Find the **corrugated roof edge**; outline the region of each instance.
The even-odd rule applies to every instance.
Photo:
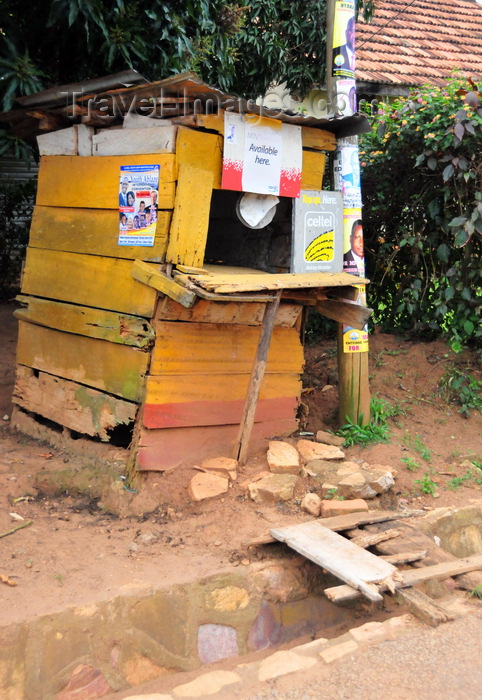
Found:
[[[358,113],[348,117],[332,114],[322,119],[282,110],[273,110],[257,105],[253,99],[248,99],[224,92],[218,88],[206,84],[195,73],[191,72],[175,75],[160,81],[148,82],[135,71],[125,71],[113,75],[51,88],[16,100],[25,110],[35,108],[47,111],[65,103],[67,95],[76,95],[75,101],[78,105],[89,95],[107,95],[114,90],[122,91],[123,86],[131,95],[134,87],[139,86],[144,94],[151,87],[153,92],[162,91],[166,95],[179,94],[206,102],[215,98],[218,107],[234,112],[260,115],[296,125],[322,128],[341,137],[370,132],[370,125],[366,117]],[[17,121],[21,109],[11,110],[12,121]],[[2,115],[1,122],[8,122],[9,111]]]

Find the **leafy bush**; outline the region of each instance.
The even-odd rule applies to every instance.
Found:
[[[473,83],[454,77],[442,88],[426,86],[412,92],[410,96],[380,108],[374,118],[373,131],[361,138],[361,157],[363,169],[364,229],[368,276],[372,279],[370,304],[375,310],[374,321],[385,331],[399,330],[446,334],[457,352],[465,342],[480,340],[482,333],[480,322],[482,270],[480,264],[482,233],[482,96]]]
[[[36,180],[0,185],[0,298],[7,298],[12,295],[19,282],[20,271],[28,240],[31,213],[36,189]]]

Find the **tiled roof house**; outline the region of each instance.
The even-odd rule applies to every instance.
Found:
[[[442,85],[456,67],[476,81],[482,78],[482,1],[472,0],[379,0],[375,5],[375,15],[370,23],[358,22],[356,42],[357,62],[356,76],[359,94],[398,95],[408,94],[409,87],[426,83]]]

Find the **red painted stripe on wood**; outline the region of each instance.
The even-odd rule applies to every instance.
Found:
[[[244,406],[244,400],[237,400],[233,401],[197,401],[180,403],[144,404],[143,420],[144,426],[150,429],[180,427],[239,424],[241,419]],[[270,420],[281,420],[294,418],[298,403],[297,397],[276,397],[278,398],[259,399],[254,421],[259,422]]]

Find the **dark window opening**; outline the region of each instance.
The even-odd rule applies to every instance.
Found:
[[[210,219],[204,263],[255,269],[271,273],[290,273],[292,228],[292,199],[284,197],[280,198],[273,221],[263,228],[252,229],[244,225],[237,216],[236,205],[243,193],[225,190],[214,190],[211,202]]]

